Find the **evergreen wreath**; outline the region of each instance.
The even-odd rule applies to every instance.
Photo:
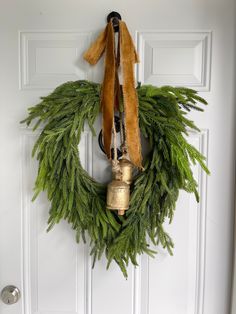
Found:
[[[73,82],[68,82],[58,87],[48,97],[41,97],[42,101],[34,107],[29,108],[29,115],[22,123],[30,125],[32,121],[36,120],[33,130],[43,123],[43,129],[34,146],[32,156],[36,155],[39,162],[38,173],[35,184],[33,201],[41,191],[47,191],[47,196],[51,204],[49,214],[48,231],[62,219],[66,219],[76,232],[76,241],[80,241],[81,235],[85,243],[86,233],[90,236],[91,254],[93,258],[93,264],[105,253],[108,262],[107,268],[113,260],[120,266],[125,277],[127,277],[127,266],[130,261],[137,266],[137,255],[144,253],[154,256],[154,251],[149,248],[149,238],[154,245],[160,244],[172,255],[173,243],[171,238],[164,229],[163,224],[166,219],[172,221],[180,189],[184,190],[189,193],[194,193],[199,202],[197,186],[190,165],[198,163],[208,175],[209,171],[205,163],[205,157],[185,139],[189,129],[200,131],[193,122],[186,118],[186,113],[193,109],[203,111],[196,103],[207,104],[194,90],[182,87],[156,87],[149,85],[138,86],[137,91],[139,102],[139,122],[141,133],[149,142],[150,150],[144,162],[144,171],[137,174],[131,186],[131,198],[130,205],[124,216],[120,216],[114,211],[106,210],[106,185],[97,182],[81,167],[78,146],[86,122],[95,136],[93,124],[100,111],[100,98],[101,84],[82,80]]]

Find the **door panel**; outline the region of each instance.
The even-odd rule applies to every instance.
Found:
[[[0,84],[1,88],[0,105],[0,138],[1,142],[0,167],[1,178],[0,201],[0,289],[12,283],[21,289],[22,296],[19,302],[13,305],[6,305],[0,302],[0,313],[5,314],[157,314],[229,314],[231,274],[234,184],[234,134],[235,104],[234,96],[235,74],[235,6],[233,0],[188,1],[184,0],[169,1],[163,0],[112,2],[105,0],[99,3],[88,1],[41,0],[36,2],[26,0],[0,0],[0,46]],[[137,79],[144,84],[161,85],[165,84],[182,85],[196,89],[209,103],[204,114],[195,112],[189,115],[201,129],[200,133],[190,133],[188,140],[205,155],[212,174],[208,179],[198,166],[193,169],[199,185],[201,200],[198,205],[192,197],[181,191],[173,224],[165,226],[175,241],[174,257],[169,256],[162,248],[155,248],[158,252],[156,259],[140,256],[138,269],[129,265],[129,277],[126,281],[114,263],[107,272],[105,257],[92,270],[88,244],[76,244],[75,235],[66,222],[59,223],[50,233],[46,233],[49,204],[45,195],[41,195],[35,202],[31,202],[33,185],[37,170],[37,162],[31,159],[31,149],[38,134],[18,124],[26,116],[26,109],[39,101],[39,97],[48,94],[57,85],[69,80],[85,79],[101,81],[103,74],[102,61],[94,67],[87,66],[81,55],[105,24],[106,15],[112,10],[117,10],[127,23],[136,43],[141,62],[136,69]],[[81,159],[85,169],[99,181],[109,182],[109,164],[98,146],[97,139],[86,129],[80,144]],[[97,134],[101,128],[101,118],[96,121]]]

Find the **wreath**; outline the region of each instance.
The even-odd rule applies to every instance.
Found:
[[[138,86],[136,89],[139,103],[139,126],[143,137],[149,142],[149,152],[145,159],[144,170],[137,173],[131,185],[131,196],[130,205],[124,216],[120,216],[114,211],[106,210],[106,185],[96,182],[83,168],[80,161],[78,147],[86,122],[89,126],[92,133],[96,134],[93,125],[100,111],[100,99],[101,85],[96,83],[83,80],[73,82],[68,82],[56,88],[49,96],[43,97],[41,102],[35,106],[30,108],[28,117],[23,122],[29,126],[36,119],[33,131],[43,124],[43,128],[33,148],[32,155],[37,157],[39,163],[37,176],[35,184],[33,200],[38,196],[41,191],[47,191],[47,197],[51,204],[49,212],[48,231],[63,219],[67,220],[76,233],[76,239],[79,243],[81,236],[85,243],[88,234],[90,239],[91,253],[93,257],[93,264],[105,253],[108,268],[113,259],[118,265],[127,278],[127,266],[129,262],[137,265],[137,255],[145,253],[153,257],[155,253],[149,246],[150,241],[155,245],[161,244],[172,255],[173,244],[172,240],[163,227],[165,220],[172,221],[180,189],[195,194],[196,200],[199,201],[198,189],[190,165],[198,163],[208,175],[209,171],[205,163],[205,158],[196,148],[189,144],[186,138],[189,130],[200,131],[193,122],[186,117],[187,113],[193,109],[203,111],[196,103],[207,104],[194,90],[182,87],[172,87],[168,86],[156,87],[149,85]]]

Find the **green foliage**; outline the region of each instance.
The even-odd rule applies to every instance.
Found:
[[[78,146],[86,121],[95,135],[93,124],[99,113],[100,101],[100,84],[84,81],[76,81],[63,84],[47,97],[42,97],[42,101],[36,106],[29,108],[29,116],[22,122],[30,125],[35,120],[34,130],[43,123],[43,129],[33,148],[32,156],[36,155],[39,162],[38,173],[34,188],[35,192],[33,199],[42,191],[47,191],[47,195],[51,205],[49,213],[48,231],[62,219],[67,220],[76,232],[76,238],[79,243],[81,237],[85,241],[87,232],[90,238],[91,254],[95,262],[104,252],[108,261],[108,267],[113,260],[117,262],[125,277],[127,277],[127,266],[130,261],[137,266],[137,255],[144,253],[153,256],[155,252],[149,248],[149,239],[156,245],[160,244],[172,254],[173,242],[164,229],[163,225],[166,219],[172,221],[180,188],[195,195],[199,200],[197,185],[191,170],[191,164],[199,163],[205,172],[209,172],[204,162],[205,158],[192,146],[187,142],[186,137],[189,129],[198,130],[194,123],[186,118],[186,113],[193,109],[204,111],[196,103],[206,104],[206,101],[198,96],[196,91],[186,88],[139,86],[137,90],[139,101],[139,118],[141,134],[149,141],[151,151],[145,161],[145,170],[137,175],[131,187],[132,192],[130,206],[124,217],[118,216],[116,212],[106,211],[106,186],[94,181],[82,167],[79,158]]]

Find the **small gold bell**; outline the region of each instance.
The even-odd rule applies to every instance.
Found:
[[[113,179],[111,183],[109,183],[107,190],[107,209],[114,210],[118,210],[118,214],[120,215],[124,215],[125,211],[129,208],[130,188],[128,184],[122,181],[115,179]]]
[[[132,182],[132,174],[133,166],[131,162],[125,157],[121,157],[123,158],[119,161],[119,163],[121,174],[121,180],[125,182],[130,185]]]

